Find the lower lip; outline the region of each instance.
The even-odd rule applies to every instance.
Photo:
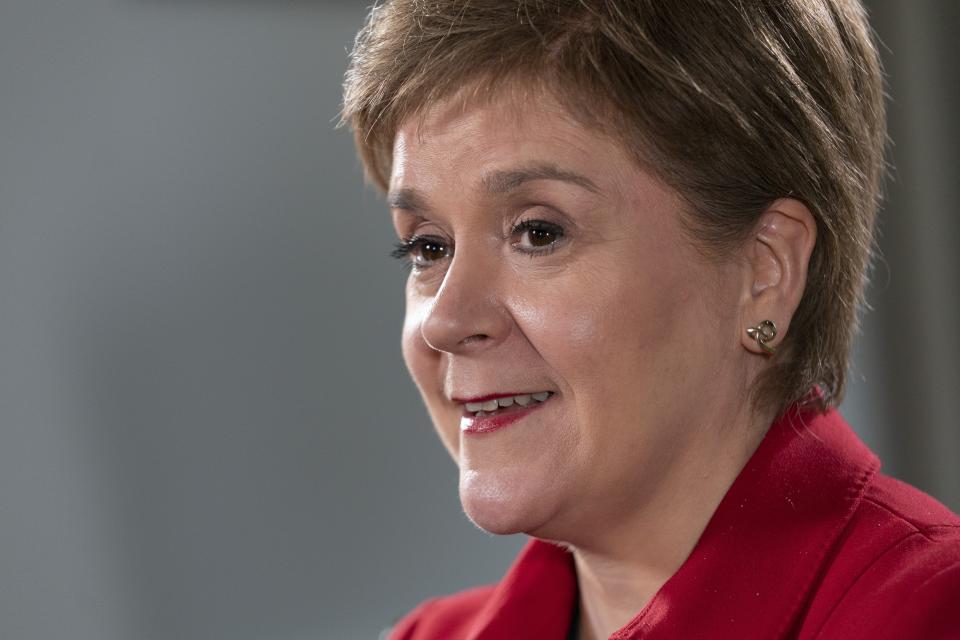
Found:
[[[466,416],[461,417],[460,428],[461,432],[473,434],[487,433],[501,429],[518,421],[541,408],[545,404],[549,403],[553,397],[552,395],[547,400],[533,404],[520,410],[516,410],[500,415],[486,416],[482,417]]]

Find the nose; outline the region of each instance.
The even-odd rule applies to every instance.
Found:
[[[455,253],[422,321],[421,332],[424,342],[434,350],[449,353],[464,353],[487,349],[503,341],[511,330],[511,319],[504,305],[504,292],[496,255],[485,255],[483,248],[474,248],[474,251],[461,249]]]

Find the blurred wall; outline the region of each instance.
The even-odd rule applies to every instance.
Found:
[[[871,398],[877,431],[871,442],[885,462],[885,471],[918,485],[960,512],[960,331],[960,218],[957,214],[960,192],[960,75],[956,69],[960,48],[956,33],[960,26],[960,2],[876,0],[869,4],[881,40],[884,63],[888,76],[891,177],[887,185],[887,202],[881,213],[879,227],[881,255],[875,267],[869,298],[875,310],[866,316],[858,372],[864,374],[863,393]]]
[[[348,132],[334,130],[347,51],[365,13],[365,3],[246,0],[4,0],[0,4],[0,638],[12,640],[276,640],[370,638],[424,597],[498,579],[524,539],[496,538],[475,529],[459,510],[454,465],[436,438],[399,355],[403,270],[387,256],[394,236],[379,196],[365,188]],[[879,263],[846,414],[894,472],[960,509],[957,338],[957,164],[956,3],[872,3],[890,74],[896,178],[883,219],[883,260]]]

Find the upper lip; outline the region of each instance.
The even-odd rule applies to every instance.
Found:
[[[456,396],[450,397],[452,401],[460,404],[484,402],[501,398],[517,396],[518,395],[529,395],[549,390],[543,389],[542,390],[530,391],[524,391],[508,393],[493,393],[481,396],[469,397],[460,397]]]

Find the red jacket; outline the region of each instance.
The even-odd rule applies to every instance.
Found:
[[[879,460],[858,438],[835,410],[822,415],[790,413],[775,423],[722,500],[688,559],[628,624],[611,636],[611,640],[710,639],[811,639],[929,640],[960,639],[960,518],[925,493],[878,472]],[[570,553],[550,543],[531,538],[500,583],[426,601],[398,622],[389,636],[391,640],[566,640],[577,595],[576,576]]]

